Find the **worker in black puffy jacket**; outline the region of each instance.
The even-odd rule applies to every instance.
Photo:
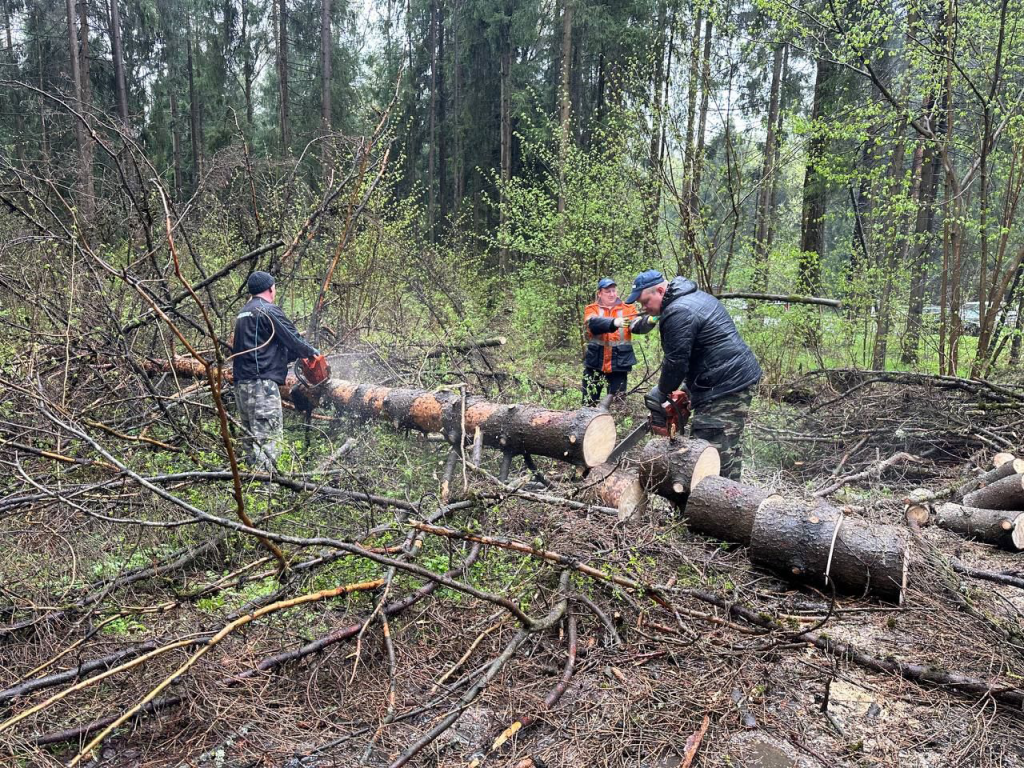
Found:
[[[762,376],[762,371],[752,351],[742,339],[725,307],[713,296],[698,289],[694,282],[684,277],[676,277],[670,282],[657,270],[648,270],[637,276],[626,303],[639,302],[646,314],[657,316],[664,359],[658,384],[644,399],[655,423],[665,424],[665,415],[662,404],[670,392],[681,388],[688,391],[694,415],[691,426],[691,436],[706,440],[718,448],[722,461],[722,476],[739,481],[742,469],[742,437],[754,388]]]

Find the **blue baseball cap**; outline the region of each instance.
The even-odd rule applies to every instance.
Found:
[[[630,304],[635,303],[643,291],[647,289],[658,285],[665,281],[664,275],[659,271],[651,269],[640,273],[633,282],[632,290],[624,303]]]
[[[597,289],[601,290],[617,285],[615,281],[608,277],[603,277],[598,281],[597,285]]]

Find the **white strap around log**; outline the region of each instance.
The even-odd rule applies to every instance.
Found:
[[[841,508],[839,511],[839,517],[834,528],[831,540],[824,576],[826,584],[830,583],[830,572],[837,539],[840,528],[844,520],[844,514]]]

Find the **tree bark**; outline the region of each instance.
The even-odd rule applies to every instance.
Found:
[[[88,135],[86,126],[78,118],[73,118],[78,154],[78,206],[83,222],[89,222],[92,218],[93,211],[94,191],[92,175],[92,142]],[[84,79],[76,26],[74,0],[66,0],[66,7],[69,49],[69,58],[73,90],[78,111],[88,120],[89,108],[88,93]],[[82,30],[83,37],[87,37],[87,26]],[[87,42],[83,53],[87,50]]]
[[[906,585],[909,560],[909,544],[906,530],[895,526],[881,525],[844,515],[836,508],[772,496],[761,504],[755,516],[750,545],[750,557],[753,562],[791,579],[795,579],[826,587],[830,578],[838,590],[853,594],[872,594],[900,605]]]
[[[24,145],[27,138],[24,125],[24,116],[20,102],[20,98],[13,89],[9,90],[10,97],[9,106],[14,113],[16,136],[14,140],[16,157],[20,160],[24,161]],[[12,28],[10,16],[11,9],[9,0],[4,0],[3,4],[4,24],[7,58],[8,63],[14,65],[19,61],[13,46]]]
[[[680,202],[680,214],[682,218],[683,237],[682,241],[683,255],[682,266],[689,271],[697,257],[697,242],[696,225],[690,203],[692,195],[696,149],[695,145],[698,87],[701,68],[700,46],[701,36],[700,31],[705,11],[699,9],[693,23],[690,39],[690,57],[687,82],[686,111],[686,123],[684,144],[682,198]]]
[[[123,125],[127,127],[129,123],[129,117],[122,40],[119,10],[119,0],[110,0],[109,24],[116,94],[119,116]]]
[[[278,11],[278,32],[277,61],[279,112],[279,128],[281,136],[282,149],[287,153],[291,144],[291,138],[289,104],[288,65],[288,17],[287,0],[276,0]]]
[[[705,22],[705,32],[701,71],[701,94],[696,135],[696,148],[694,154],[692,179],[689,192],[690,221],[694,225],[699,227],[700,217],[700,190],[702,182],[707,119],[711,90],[711,59],[713,36],[713,18],[709,15]]]
[[[683,441],[662,438],[651,440],[644,446],[637,469],[642,488],[653,491],[677,504],[681,509],[685,509],[688,495],[705,478],[718,476],[721,467],[718,450],[705,441],[696,439]]]
[[[321,172],[325,180],[325,185],[330,173],[332,162],[331,142],[325,138],[332,132],[332,97],[331,93],[332,77],[332,43],[331,0],[321,0],[321,23],[320,28],[321,48],[320,53],[321,63],[321,131],[324,138],[321,145]]]
[[[190,130],[192,161],[192,169],[193,179],[192,188],[193,192],[197,189],[201,181],[202,167],[202,138],[200,124],[200,108],[195,83],[193,56],[193,47],[191,21],[187,26],[187,67],[190,105]]]
[[[1008,512],[1001,510],[983,509],[952,503],[944,503],[935,508],[933,519],[936,526],[958,533],[966,538],[998,546],[1009,551],[1024,551],[1024,513]]]
[[[181,151],[181,141],[180,118],[178,108],[175,82],[173,78],[168,86],[171,118],[172,159],[174,178],[174,195],[176,200],[180,200],[184,184]]]
[[[254,114],[253,99],[254,66],[249,27],[249,5],[248,0],[241,0],[240,27],[242,51],[243,91],[246,107],[246,123],[248,128],[252,130]]]
[[[964,506],[1000,510],[1024,510],[1024,474],[1014,474],[998,480],[978,490],[964,495],[963,500]]]
[[[917,362],[926,287],[928,257],[933,238],[935,222],[935,207],[939,178],[938,158],[934,142],[925,142],[922,148],[920,191],[916,216],[914,237],[909,256],[911,276],[909,306],[901,356],[901,360],[905,365]]]
[[[780,43],[774,53],[768,115],[766,123],[766,134],[759,189],[757,199],[754,241],[755,273],[754,280],[755,290],[763,291],[767,287],[769,265],[768,261],[770,246],[769,232],[771,228],[773,187],[777,138],[776,133],[780,109],[782,72],[782,67],[786,45]]]
[[[827,197],[827,181],[818,169],[826,144],[820,129],[820,123],[827,90],[831,88],[832,67],[830,59],[819,57],[814,85],[811,115],[811,136],[808,144],[803,193],[799,271],[799,287],[806,292],[814,296],[820,291],[821,277],[820,265],[825,255],[825,220]]]
[[[511,115],[511,75],[512,55],[509,22],[501,23],[499,47],[500,81],[500,177],[501,181],[499,222],[502,233],[502,240],[499,250],[499,272],[504,275],[509,268],[508,259],[508,249],[504,243],[504,231],[507,220],[507,206],[506,189],[511,177],[512,126]]]
[[[564,180],[570,137],[571,101],[570,86],[572,55],[573,0],[563,0],[561,55],[559,96],[560,128],[559,163],[558,176],[559,182],[557,208],[559,215],[565,212],[565,197]]]
[[[434,242],[435,232],[437,196],[436,161],[437,129],[437,75],[438,51],[437,0],[431,0],[429,7],[430,16],[429,25],[430,53],[430,98],[428,110],[428,153],[427,190],[428,194],[427,217],[428,237]]]
[[[773,245],[777,227],[778,191],[780,183],[781,151],[783,135],[785,104],[785,92],[783,86],[788,76],[790,55],[790,45],[785,45],[780,81],[779,107],[777,111],[777,117],[774,136],[774,155],[770,188],[768,225],[765,248],[766,253],[770,255]]]
[[[442,224],[448,220],[447,131],[447,97],[445,75],[445,0],[436,0],[437,27],[438,31],[436,64],[437,112],[436,118],[437,132],[436,136],[438,217]]]
[[[662,171],[661,152],[665,122],[663,111],[663,94],[666,68],[665,61],[666,53],[669,43],[667,36],[671,35],[671,30],[666,28],[667,1],[660,0],[656,3],[657,9],[657,19],[654,31],[657,37],[654,53],[654,68],[651,84],[651,134],[649,156],[649,173],[647,198],[645,208],[646,241],[644,245],[645,256],[649,259],[654,258],[661,203]]]
[[[688,527],[692,530],[711,537],[749,545],[755,515],[760,505],[770,494],[766,491],[714,475],[705,478],[694,487],[688,498],[685,511]]]

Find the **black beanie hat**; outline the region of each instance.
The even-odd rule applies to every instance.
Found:
[[[262,271],[254,271],[248,278],[247,285],[250,295],[257,295],[267,290],[276,283],[273,276],[266,272]]]

